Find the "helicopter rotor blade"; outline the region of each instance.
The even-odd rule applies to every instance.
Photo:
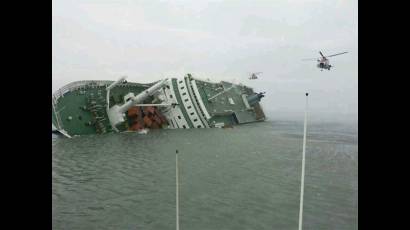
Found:
[[[344,54],[349,52],[341,52],[343,53],[339,53],[327,56],[327,57],[331,57],[343,54]]]
[[[318,58],[304,58],[306,59],[302,59],[302,61],[309,61],[314,60],[318,60]]]
[[[320,55],[324,58],[326,57],[321,53],[323,52],[319,51]]]

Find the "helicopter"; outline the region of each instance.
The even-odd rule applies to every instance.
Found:
[[[305,61],[312,60],[317,60],[318,64],[317,63],[317,67],[321,69],[322,72],[324,68],[325,69],[330,70],[330,68],[333,66],[331,65],[330,65],[328,57],[331,57],[347,53],[349,52],[344,52],[330,55],[328,56],[324,56],[320,50],[319,53],[321,56],[322,57],[317,59],[315,58],[301,59]]]
[[[256,75],[263,73],[261,72],[254,72],[256,73],[251,73],[249,78],[247,79],[254,80],[258,79],[258,76]]]

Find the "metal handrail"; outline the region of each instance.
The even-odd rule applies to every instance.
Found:
[[[97,86],[105,86],[109,85],[115,81],[103,80],[84,80],[82,81],[76,81],[68,84],[57,90],[53,95],[53,99],[57,104],[58,99],[64,95],[66,93],[83,87],[87,85],[93,84]],[[132,84],[136,84],[149,87],[150,86],[153,84],[151,83],[144,84],[138,83],[130,83]]]
[[[76,90],[90,84],[94,84],[97,86],[102,86],[107,85],[113,82],[113,81],[87,80],[83,80],[85,81],[78,81],[70,83],[57,90],[53,95],[53,99],[57,102],[57,100],[61,97],[66,93],[71,91]]]

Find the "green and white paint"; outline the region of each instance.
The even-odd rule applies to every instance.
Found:
[[[182,129],[220,127],[265,120],[265,116],[259,102],[250,106],[248,99],[256,94],[253,89],[239,84],[224,82],[215,83],[195,78],[190,73],[181,78],[171,78],[148,84],[143,84],[127,82],[122,79],[116,82],[112,81],[79,81],[68,84],[55,92],[52,98],[52,123],[58,131],[69,137],[77,135],[98,134],[113,132],[122,132],[128,130],[128,122],[125,114],[128,108],[135,106],[147,106],[158,105],[159,110],[166,118],[168,126],[163,128],[184,128]]]

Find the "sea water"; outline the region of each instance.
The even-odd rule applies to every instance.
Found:
[[[251,229],[277,229],[282,230],[297,229],[298,225],[303,128],[303,123],[284,121],[278,122],[268,121],[237,126],[227,129],[152,130],[146,134],[129,133],[83,136],[70,139],[52,136],[52,225],[54,229],[175,229],[175,151],[179,150],[179,197],[180,229],[228,230]],[[357,229],[358,195],[358,149],[357,124],[308,123],[307,138],[303,229],[319,230],[323,229]]]

